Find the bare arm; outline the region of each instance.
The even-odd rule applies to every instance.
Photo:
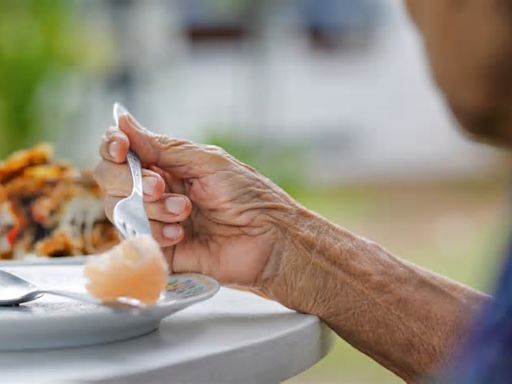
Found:
[[[268,265],[260,278],[261,293],[299,311],[318,315],[341,337],[366,354],[407,381],[412,382],[432,372],[448,358],[455,343],[464,335],[465,328],[472,313],[489,297],[472,289],[395,257],[378,245],[353,234],[304,209],[299,209],[292,214],[281,215],[275,218],[282,240],[278,242]]]
[[[174,272],[200,272],[214,277],[224,284],[252,290],[299,311],[318,315],[344,339],[406,380],[413,381],[427,375],[448,359],[456,341],[463,336],[472,313],[487,299],[485,295],[392,256],[378,245],[361,238],[310,212],[301,206],[272,182],[218,148],[155,135],[146,130],[131,116],[122,116],[120,128],[109,129],[100,147],[103,159],[97,167],[95,177],[106,193],[105,207],[110,218],[114,204],[130,192],[131,175],[124,161],[129,145],[138,153],[146,167],[143,177],[154,179],[153,186],[144,190],[146,212],[151,220],[153,235],[162,247]],[[115,156],[108,150],[113,141],[117,143]]]

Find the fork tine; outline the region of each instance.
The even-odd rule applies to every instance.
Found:
[[[137,235],[137,231],[129,224],[130,223],[124,222],[126,232],[132,237]]]
[[[115,214],[114,216],[114,224],[116,228],[123,238],[127,238],[128,237],[124,228],[124,223],[115,217]]]

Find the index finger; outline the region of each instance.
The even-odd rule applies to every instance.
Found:
[[[129,138],[126,134],[116,127],[109,127],[106,132],[102,139],[99,150],[100,156],[106,160],[111,161],[117,163],[124,163],[130,146]]]
[[[232,157],[219,147],[210,145],[203,145],[183,140],[174,139],[166,136],[154,134],[143,127],[137,122],[133,116],[129,114],[124,114],[119,121],[119,128],[125,134],[128,139],[132,149],[139,155],[143,164],[155,165],[170,172],[176,176],[182,178],[187,178],[198,177],[202,175],[222,170],[233,163]]]

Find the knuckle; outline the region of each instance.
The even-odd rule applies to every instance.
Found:
[[[203,150],[207,153],[214,159],[215,159],[220,162],[224,161],[228,161],[231,159],[231,155],[223,148],[219,146],[215,145],[211,145],[209,144],[203,146]]]
[[[158,149],[162,150],[166,150],[170,147],[175,146],[177,142],[177,140],[176,140],[164,135],[157,135],[154,137],[154,141]]]
[[[107,136],[112,134],[113,132],[117,131],[117,128],[113,126],[109,126],[106,131],[106,134]]]
[[[108,128],[104,136],[106,141],[109,141],[115,138],[119,138],[123,137],[123,135],[120,130],[116,127],[111,126],[111,127]]]
[[[176,139],[163,135],[155,135],[154,138],[154,142],[157,148],[162,151],[165,151],[175,147],[185,147],[193,145],[192,143],[186,140]]]
[[[158,147],[165,147],[169,145],[172,140],[168,137],[163,135],[157,135],[154,137],[154,141]]]
[[[221,147],[217,145],[208,144],[204,146],[204,150],[213,154],[219,155],[223,155],[226,154],[226,151]]]

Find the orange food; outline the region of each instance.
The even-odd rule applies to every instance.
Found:
[[[28,151],[24,150],[13,153],[9,158],[4,161],[0,162],[0,182],[4,183],[28,167],[47,163],[53,154],[53,148],[49,145],[45,143],[34,146]]]
[[[86,288],[90,294],[104,301],[112,301],[121,297],[127,297],[137,299],[146,304],[154,304],[158,299],[161,293],[166,288],[168,273],[167,262],[157,242],[151,236],[145,235],[125,240],[110,250],[97,256],[93,256],[88,259],[84,272],[88,281]]]
[[[53,148],[47,144],[41,144],[25,150],[17,152],[0,163],[0,259],[23,259],[33,255],[49,257],[97,254],[119,242],[119,237],[115,229],[104,214],[101,190],[94,180],[91,171],[83,171],[65,162],[52,159]]]

